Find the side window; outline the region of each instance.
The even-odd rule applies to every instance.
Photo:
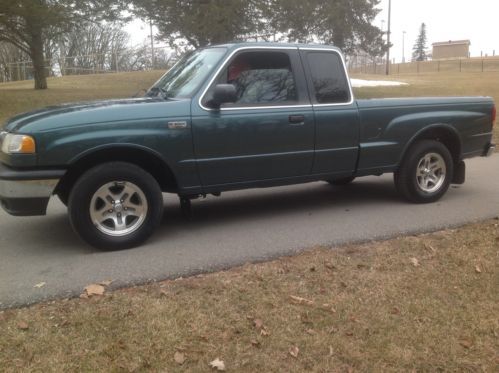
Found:
[[[243,52],[236,55],[222,71],[208,91],[202,102],[207,103],[211,100],[213,89],[216,84],[232,84],[236,87],[237,95],[237,101],[232,104],[227,104],[228,107],[243,106],[281,104],[292,104],[298,101],[296,85],[292,70],[290,58],[287,53],[277,52]]]
[[[341,58],[338,53],[330,52],[308,52],[307,57],[315,93],[316,102],[320,104],[345,103],[350,101],[350,92],[348,83]]]

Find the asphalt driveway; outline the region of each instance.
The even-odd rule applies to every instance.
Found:
[[[395,191],[391,175],[359,179],[347,187],[332,187],[325,183],[315,183],[286,187],[224,193],[221,198],[211,197],[193,202],[191,220],[181,217],[176,196],[165,196],[165,212],[162,227],[145,246],[132,250],[108,253],[98,252],[81,242],[71,230],[64,206],[55,198],[50,202],[48,215],[44,217],[14,218],[0,211],[0,308],[24,305],[43,300],[80,294],[87,284],[110,279],[115,287],[189,275],[292,254],[308,247],[321,244],[334,245],[437,230],[499,215],[499,155],[484,159],[474,159],[467,162],[467,182],[462,186],[452,187],[442,201],[429,205],[414,205],[402,201]],[[41,289],[34,286],[43,282]]]

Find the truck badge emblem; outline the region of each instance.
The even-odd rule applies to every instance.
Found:
[[[177,121],[173,122],[168,122],[168,128],[171,129],[182,129],[187,128],[187,122],[185,121]]]

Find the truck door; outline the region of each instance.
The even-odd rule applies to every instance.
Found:
[[[306,81],[297,47],[281,48],[244,47],[233,53],[221,67],[199,98],[193,102],[192,113],[192,126],[195,152],[198,170],[203,186],[209,186],[242,183],[307,175],[311,172],[314,154],[314,114],[309,100]],[[216,84],[234,84],[237,91],[237,101],[232,104],[225,104],[219,109],[210,108],[211,95]]]
[[[314,110],[316,127],[315,140],[315,155],[312,174],[328,174],[339,177],[350,175],[355,171],[359,152],[359,140],[360,120],[357,106],[354,100],[350,84],[341,54],[337,50],[321,48],[299,48],[305,66],[307,81]]]

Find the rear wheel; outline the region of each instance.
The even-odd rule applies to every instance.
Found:
[[[75,184],[71,192],[68,203],[70,220],[73,227],[83,240],[95,247],[105,250],[116,250],[125,249],[137,246],[149,238],[161,221],[163,210],[162,192],[156,180],[148,173],[139,167],[132,164],[120,162],[113,162],[101,165],[91,169],[81,176]]]
[[[450,153],[446,146],[439,142],[434,140],[423,140],[414,144],[409,150],[399,169],[394,175],[394,180],[397,188],[404,198],[415,203],[428,203],[436,201],[442,197],[448,189],[453,176],[453,161]]]

